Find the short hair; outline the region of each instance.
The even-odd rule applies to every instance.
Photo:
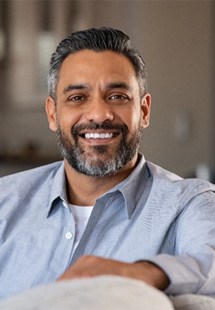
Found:
[[[131,47],[131,41],[128,35],[119,30],[111,28],[105,27],[100,28],[91,28],[86,30],[74,32],[60,42],[55,51],[52,55],[50,63],[50,67],[48,77],[48,92],[50,96],[54,99],[56,99],[56,89],[59,77],[59,72],[62,64],[66,57],[73,53],[83,50],[92,50],[98,52],[107,51],[111,51],[122,54],[128,58],[133,66],[139,85],[141,98],[147,91],[147,81],[146,66],[144,61],[140,54],[136,50]]]

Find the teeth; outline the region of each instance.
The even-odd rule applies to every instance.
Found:
[[[105,139],[112,138],[113,134],[111,133],[86,133],[85,136],[86,139]]]

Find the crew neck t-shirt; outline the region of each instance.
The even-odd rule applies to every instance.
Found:
[[[93,206],[79,206],[71,204],[69,204],[69,207],[74,217],[75,221],[75,237],[74,244],[73,248],[72,253],[73,254],[79,243],[86,227],[92,211],[93,210]]]

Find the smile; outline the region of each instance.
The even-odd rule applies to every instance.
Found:
[[[109,139],[113,137],[113,133],[87,133],[84,135],[85,139]]]
[[[120,131],[118,130],[113,131],[109,130],[103,131],[105,130],[99,130],[93,131],[87,130],[84,132],[80,132],[79,135],[82,138],[88,140],[111,140],[116,137],[120,135]]]

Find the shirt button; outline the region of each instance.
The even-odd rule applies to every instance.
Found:
[[[71,232],[67,232],[65,235],[66,239],[69,240],[73,237],[73,233]]]
[[[62,203],[65,208],[69,207],[68,206],[66,202],[64,200]]]

